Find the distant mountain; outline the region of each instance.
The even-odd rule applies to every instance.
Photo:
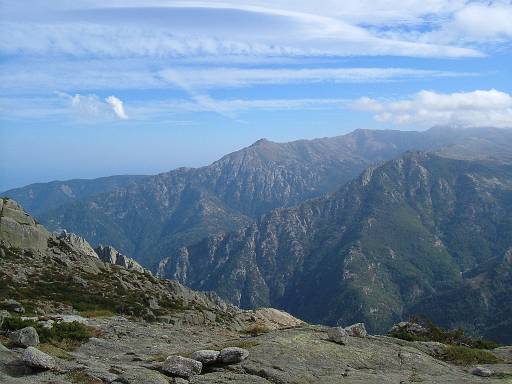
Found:
[[[259,216],[276,208],[292,206],[335,190],[357,176],[370,165],[391,159],[410,149],[430,150],[453,146],[452,151],[459,151],[471,140],[495,145],[507,131],[492,129],[460,130],[437,128],[425,132],[370,130],[358,130],[342,136],[312,140],[303,140],[287,143],[276,143],[263,139],[246,148],[228,155],[208,166],[195,169],[183,168],[154,176],[113,178],[84,181],[62,182],[34,185],[4,193],[18,201],[51,230],[65,229],[80,234],[93,244],[110,243],[123,253],[132,255],[144,265],[154,268],[160,260],[172,254],[179,248],[196,242],[206,236],[220,232],[236,230],[250,223]]]
[[[13,189],[0,194],[3,196],[10,196],[23,203],[24,207],[33,215],[37,216],[47,211],[66,204],[85,199],[98,194],[109,192],[118,188],[123,188],[133,182],[142,180],[145,176],[124,176],[123,175],[98,178],[93,180],[79,179],[32,184],[22,188]]]
[[[363,321],[374,331],[385,331],[394,322],[417,312],[432,316],[443,325],[463,325],[477,333],[511,342],[512,275],[512,165],[506,161],[448,159],[449,150],[443,150],[443,156],[413,151],[377,167],[370,167],[361,176],[333,194],[306,202],[296,207],[274,210],[239,231],[212,236],[181,250],[160,264],[159,275],[177,279],[194,289],[215,291],[222,297],[242,307],[272,306],[284,309],[306,320],[330,324]],[[482,157],[468,154],[462,156],[464,144],[456,146],[460,157]]]

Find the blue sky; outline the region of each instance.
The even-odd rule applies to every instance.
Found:
[[[512,1],[406,0],[366,0],[325,1],[258,0],[242,1],[74,0],[18,1],[0,0],[0,190],[53,179],[88,178],[116,174],[145,174],[166,171],[178,166],[202,166],[229,152],[248,145],[262,137],[280,141],[338,135],[358,128],[393,129],[424,129],[436,125],[512,127]]]

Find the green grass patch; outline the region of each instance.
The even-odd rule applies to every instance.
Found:
[[[66,350],[60,348],[52,344],[48,343],[42,343],[44,344],[40,344],[37,348],[43,352],[44,352],[54,357],[65,360],[71,360],[74,358],[66,352]]]
[[[486,350],[465,347],[463,346],[449,345],[445,353],[442,357],[443,360],[457,364],[464,365],[470,365],[479,363],[488,364],[493,364],[498,363],[499,360],[493,354]]]
[[[76,384],[103,384],[103,381],[100,380],[92,377],[82,371],[74,371],[68,374],[67,373],[67,378],[71,383]]]

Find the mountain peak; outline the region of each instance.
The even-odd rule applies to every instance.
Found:
[[[252,144],[251,147],[259,146],[264,145],[271,143],[271,141],[266,138],[261,138]]]

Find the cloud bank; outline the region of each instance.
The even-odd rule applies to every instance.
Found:
[[[436,125],[450,125],[464,127],[490,126],[506,128],[512,128],[512,95],[492,89],[490,90],[477,90],[470,92],[465,92],[445,94],[424,90],[407,99],[389,101],[385,101],[364,97],[352,103],[352,108],[357,110],[373,112],[375,120],[382,122],[387,122],[399,124],[431,126]]]

